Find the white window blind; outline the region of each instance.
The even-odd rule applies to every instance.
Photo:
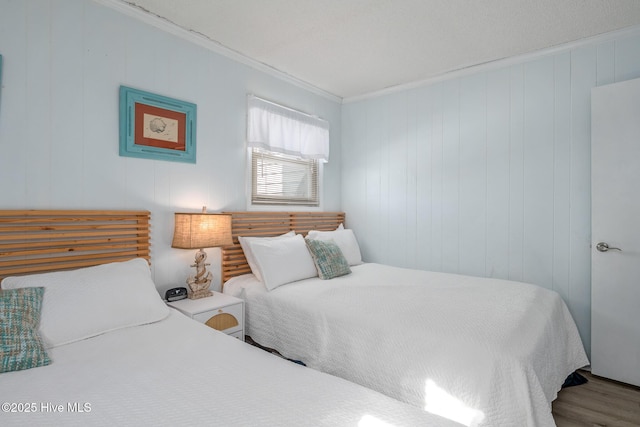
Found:
[[[252,204],[289,205],[319,206],[318,178],[318,160],[301,158],[267,151],[259,148],[252,148]]]
[[[247,137],[248,146],[252,148],[261,148],[268,151],[295,156],[305,159],[314,159],[325,162],[329,159],[329,124],[326,120],[264,100],[253,95],[248,95],[248,104]]]

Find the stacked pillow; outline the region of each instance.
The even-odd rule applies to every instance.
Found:
[[[326,241],[331,240],[335,242],[341,250],[350,266],[361,264],[362,260],[360,249],[353,230],[349,229],[344,229],[341,225],[337,230],[331,231],[314,231],[316,230],[309,231],[308,236],[309,239]]]
[[[238,237],[254,276],[263,283],[269,291],[287,283],[318,276],[322,279],[329,279],[351,273],[350,266],[362,263],[359,246],[352,230],[344,229],[342,224],[336,230],[324,232],[318,231],[310,231],[306,239],[292,231],[281,236],[261,238],[257,237]]]

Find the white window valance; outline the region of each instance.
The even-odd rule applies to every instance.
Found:
[[[249,147],[258,148],[273,152],[296,156],[305,159],[315,159],[326,162],[329,157],[329,122],[314,116],[273,103],[249,94],[248,103],[247,140]]]

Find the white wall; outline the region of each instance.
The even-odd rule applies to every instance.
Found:
[[[342,207],[348,214],[348,223],[359,236],[365,260],[417,268],[525,281],[556,290],[566,301],[578,325],[587,350],[590,346],[590,92],[593,87],[640,76],[640,33],[636,30],[614,38],[564,50],[416,88],[343,105],[343,175]]]
[[[195,252],[171,249],[173,213],[177,211],[198,212],[204,204],[212,212],[226,210],[245,210],[245,137],[246,94],[251,93],[321,116],[331,122],[331,160],[325,166],[323,207],[328,210],[340,210],[340,104],[329,97],[320,96],[286,80],[240,63],[123,13],[119,10],[93,1],[79,0],[0,0],[0,52],[4,60],[0,108],[0,209],[149,209],[152,213],[152,260],[155,280],[160,291],[185,283]],[[121,84],[192,102],[197,104],[197,165],[123,157],[118,155],[118,89]],[[219,271],[219,250],[208,251],[214,272]]]

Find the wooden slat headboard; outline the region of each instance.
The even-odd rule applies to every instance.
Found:
[[[91,266],[138,257],[150,260],[150,211],[94,210],[0,210],[0,280],[8,276],[64,270]]]
[[[224,212],[232,215],[232,226],[233,246],[222,247],[222,283],[236,276],[252,272],[251,271],[238,240],[238,236],[254,237],[265,237],[281,235],[292,230],[299,234],[306,235],[311,230],[332,231],[345,221],[345,212],[264,212],[250,211],[248,212]]]

